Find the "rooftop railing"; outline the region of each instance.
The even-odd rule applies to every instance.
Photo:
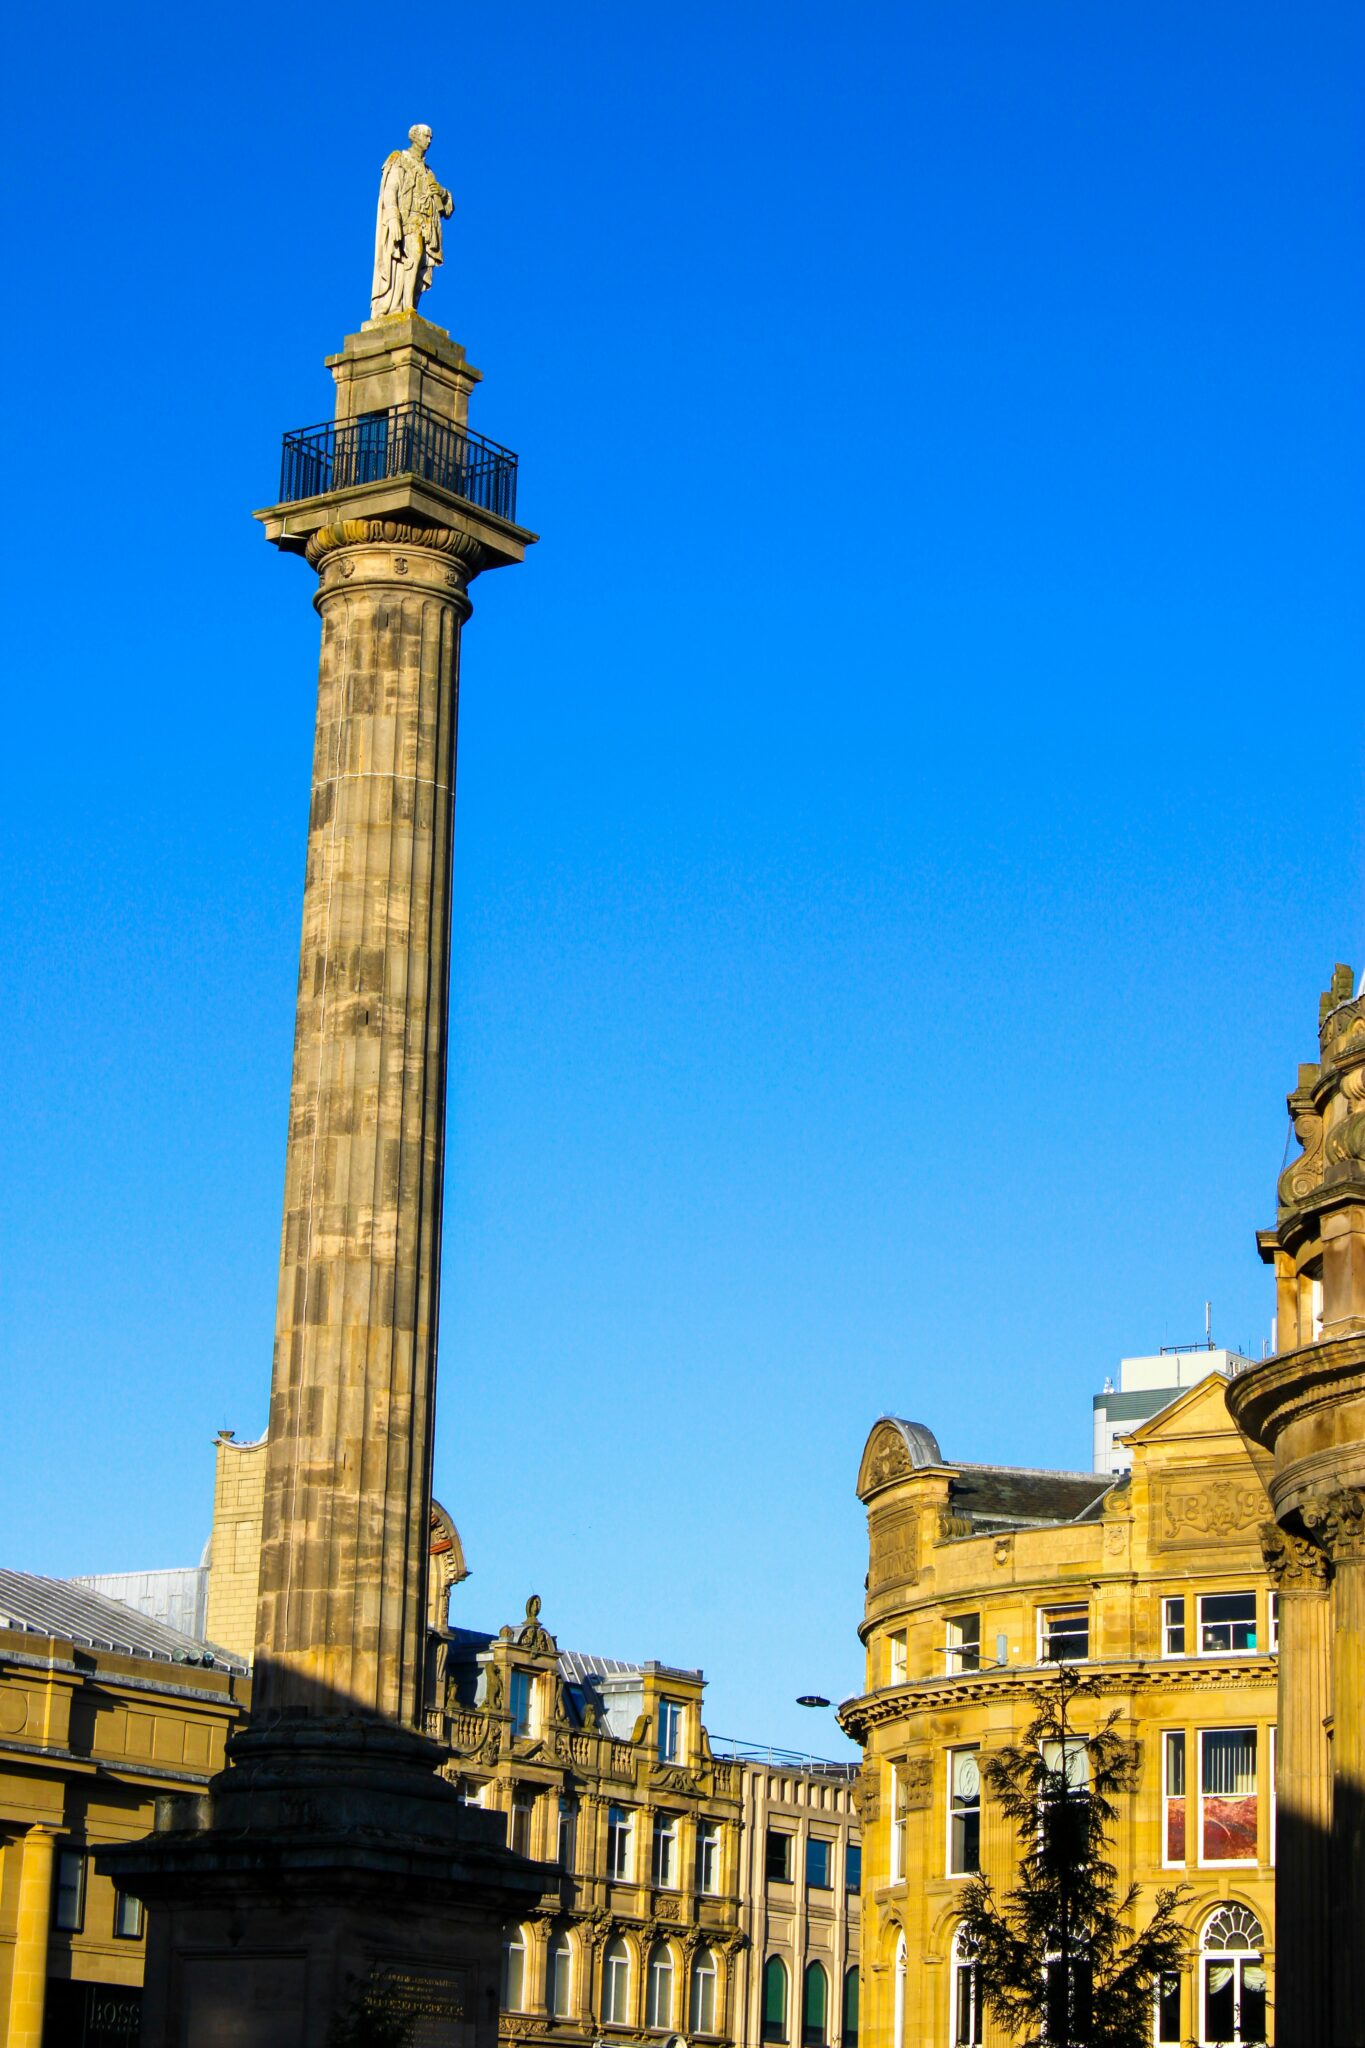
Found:
[[[285,433],[283,440],[279,502],[290,503],[393,478],[416,476],[512,524],[516,519],[517,456],[510,450],[411,401],[344,422],[330,421]]]

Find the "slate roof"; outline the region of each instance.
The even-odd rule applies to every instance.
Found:
[[[646,1667],[641,1663],[565,1650],[558,1653],[559,1674],[568,1685],[580,1684],[591,1678],[642,1677]],[[447,1632],[452,1649],[478,1652],[490,1648],[497,1638],[493,1633],[452,1626]],[[659,1665],[655,1668],[667,1675],[699,1681],[704,1677],[700,1670]]]
[[[0,1628],[44,1636],[54,1636],[85,1647],[172,1664],[206,1664],[244,1674],[248,1663],[229,1651],[143,1615],[123,1603],[66,1580],[0,1569]]]
[[[974,1532],[1053,1524],[1092,1519],[1105,1495],[1117,1484],[1116,1475],[1066,1472],[963,1464],[951,1466],[950,1513],[971,1519]]]

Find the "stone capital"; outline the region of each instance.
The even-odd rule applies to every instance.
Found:
[[[1309,1592],[1321,1592],[1326,1590],[1329,1559],[1320,1544],[1308,1537],[1285,1530],[1276,1521],[1262,1524],[1260,1535],[1262,1554],[1268,1575],[1275,1589],[1285,1595]]]
[[[1365,1562],[1365,1488],[1339,1488],[1329,1493],[1309,1496],[1300,1506],[1301,1520],[1315,1542],[1321,1546],[1334,1565]]]

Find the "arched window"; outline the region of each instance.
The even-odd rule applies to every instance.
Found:
[[[692,2033],[708,2035],[716,2032],[716,2006],[717,1972],[714,1956],[709,1948],[701,1947],[692,1962],[689,2009],[689,2028]]]
[[[526,1943],[524,1933],[519,1926],[509,1931],[504,1940],[502,1958],[502,2003],[504,2011],[517,2012],[523,2010],[526,1978]]]
[[[1206,1922],[1201,1936],[1202,2042],[1211,2043],[1249,2044],[1265,2042],[1267,2006],[1262,1927],[1254,1912],[1232,1903],[1221,1906]]]
[[[858,1967],[854,1966],[846,1970],[844,1978],[842,2012],[842,2048],[858,2048],[860,1996],[860,1980]]]
[[[787,2040],[788,1981],[785,1963],[778,1955],[768,1957],[764,1967],[763,1984],[762,2038],[766,2042],[783,2042]]]
[[[547,1958],[547,2009],[552,2016],[562,2018],[570,2017],[572,2010],[572,1945],[567,1931],[562,1929],[553,1934]]]
[[[623,1938],[618,1936],[609,1943],[604,1953],[603,1964],[602,2017],[604,2022],[621,2025],[627,2024],[629,2019],[630,1969],[629,1951]]]
[[[984,2038],[978,1967],[967,1946],[963,1929],[959,1927],[954,1937],[950,1978],[951,2014],[950,2039],[955,2048],[978,2048]]]
[[[893,2001],[893,2048],[904,2048],[905,2034],[906,1989],[908,1962],[906,1942],[903,1931],[898,1938],[895,1955]]]
[[[828,2036],[828,1979],[823,1965],[813,1961],[807,1966],[804,1977],[803,1994],[802,2048],[825,2048]]]
[[[651,2029],[667,2031],[673,2026],[673,1964],[670,1950],[665,1942],[657,1942],[650,1952],[648,1964],[646,2025]]]

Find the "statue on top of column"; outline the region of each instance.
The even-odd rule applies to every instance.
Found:
[[[423,161],[432,139],[431,127],[419,123],[409,130],[409,149],[391,153],[384,165],[379,196],[370,317],[377,319],[387,314],[413,312],[443,259],[441,221],[453,212],[452,196],[441,186]]]

